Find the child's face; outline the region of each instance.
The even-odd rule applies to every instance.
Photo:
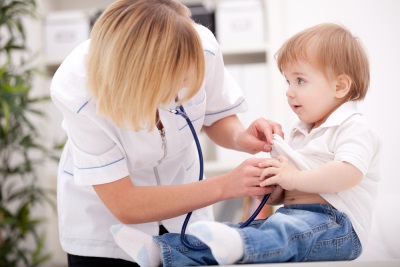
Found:
[[[326,76],[318,69],[306,62],[302,61],[282,68],[288,84],[288,88],[286,94],[289,104],[292,109],[297,115],[300,120],[306,123],[313,124],[313,128],[319,127],[340,104],[339,99],[335,97],[336,89],[336,84],[334,80],[328,80]]]

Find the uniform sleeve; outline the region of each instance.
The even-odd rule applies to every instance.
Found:
[[[73,175],[75,183],[81,185],[92,185],[108,183],[115,181],[129,175],[126,159],[125,155],[113,140],[110,133],[107,133],[107,129],[101,123],[97,123],[89,117],[79,113],[76,113],[66,108],[59,103],[53,95],[52,97],[54,102],[60,109],[64,116],[63,125],[68,137],[68,141],[65,149],[68,149],[71,156],[70,160],[70,164],[65,164],[65,168],[70,168],[64,171]],[[87,104],[85,107],[90,114],[91,105]]]
[[[68,138],[64,153],[66,155],[60,165],[64,172],[73,175],[75,182],[81,185],[91,185],[107,183],[123,178],[129,174],[123,150],[116,145],[115,136],[106,126],[105,120],[97,115],[95,106],[90,100],[85,87],[86,83],[85,75],[84,58],[88,45],[87,41],[71,53],[62,64],[53,78],[51,88],[51,94],[52,100],[55,105],[61,112],[63,116],[63,127],[67,134]]]
[[[196,27],[202,39],[205,56],[206,65],[205,82],[205,87],[207,98],[207,104],[204,125],[209,126],[215,122],[225,117],[242,112],[247,111],[247,107],[243,93],[243,92],[236,82],[226,69],[224,65],[222,53],[216,40],[212,33],[204,27],[198,25]]]

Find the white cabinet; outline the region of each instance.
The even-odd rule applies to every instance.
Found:
[[[267,5],[269,1],[267,0],[254,0],[254,2],[259,2],[259,7],[263,10],[259,10],[263,15],[263,25],[257,27],[263,30],[262,37],[257,37],[259,39],[256,43],[253,39],[248,41],[244,40],[232,43],[223,42],[221,45],[227,64],[257,62],[266,62],[267,57],[270,47],[268,44],[269,36],[268,23],[266,23],[268,10]],[[87,0],[83,1],[79,0],[60,0],[56,1],[52,0],[40,0],[41,4],[41,14],[50,14],[53,12],[82,11],[90,16],[95,14],[96,12],[105,8],[114,1],[112,0]],[[211,10],[215,10],[221,3],[228,2],[250,2],[250,0],[192,0],[182,0],[181,2],[188,5],[201,3]],[[57,62],[51,62],[51,64],[55,64]],[[237,39],[245,39],[240,37]],[[232,19],[232,16],[227,18]]]

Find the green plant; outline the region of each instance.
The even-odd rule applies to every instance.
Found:
[[[36,0],[0,0],[0,266],[40,266],[50,259],[50,254],[45,251],[43,229],[44,218],[35,218],[31,210],[52,201],[48,191],[40,186],[37,173],[38,169],[46,158],[48,154],[46,147],[42,145],[37,126],[38,121],[44,118],[39,104],[48,100],[48,97],[31,97],[33,79],[37,73],[36,68],[32,66],[32,54],[27,47],[24,24],[22,20],[26,17],[34,18],[36,13]]]

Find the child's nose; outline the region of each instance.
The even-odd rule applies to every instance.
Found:
[[[291,89],[291,87],[287,87],[289,88],[286,90],[286,95],[289,99],[290,98],[294,97],[294,90]]]

